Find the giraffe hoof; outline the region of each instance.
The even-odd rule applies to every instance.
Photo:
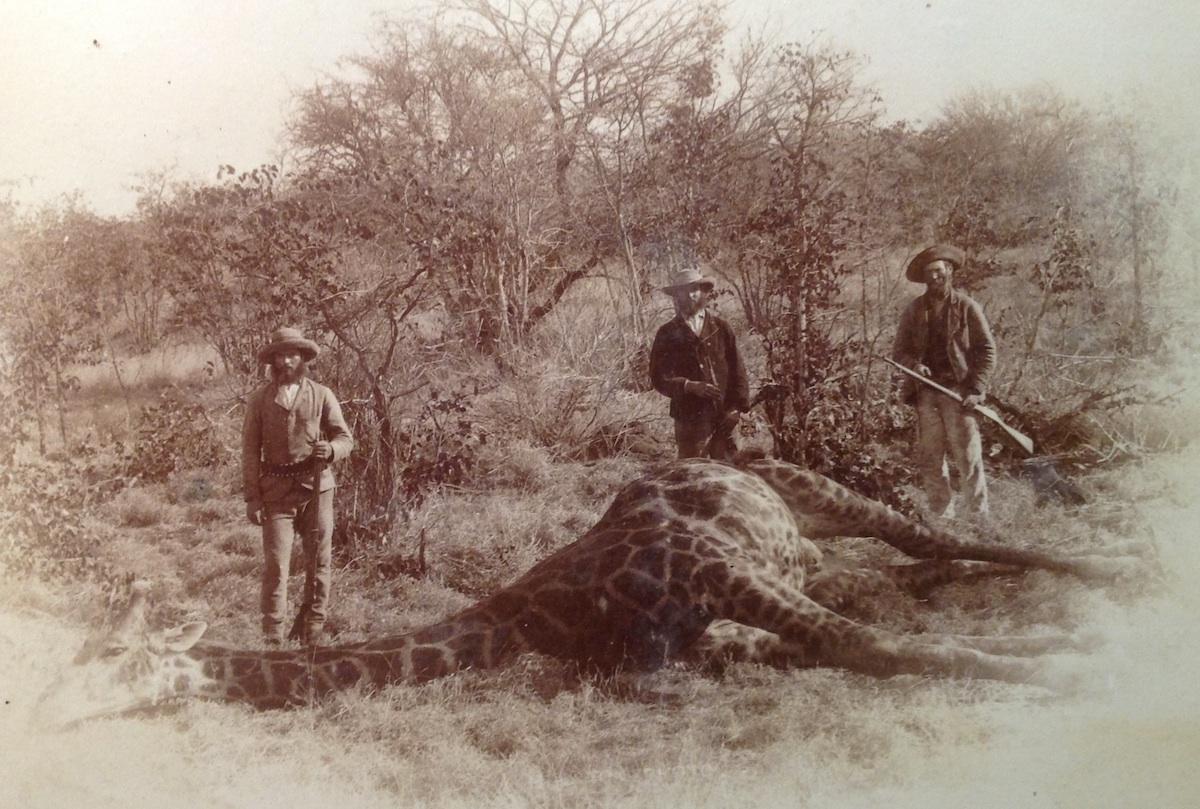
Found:
[[[1095,630],[1087,630],[1071,634],[1067,637],[1065,648],[1077,652],[1094,652],[1107,644],[1107,637],[1102,633]]]
[[[1126,557],[1144,560],[1150,560],[1157,557],[1157,549],[1154,544],[1145,541],[1131,540],[1111,544],[1103,548],[1101,552],[1106,556],[1116,558]]]
[[[1047,661],[1032,683],[1062,696],[1078,695],[1095,690],[1095,680],[1091,671],[1076,660],[1058,659],[1051,661]]]
[[[1073,568],[1074,572],[1081,577],[1089,579],[1110,581],[1127,580],[1135,577],[1145,570],[1145,561],[1137,557],[1120,557],[1088,556],[1075,561]]]

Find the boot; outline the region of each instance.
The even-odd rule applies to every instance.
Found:
[[[322,645],[325,635],[324,623],[319,623],[314,622],[305,624],[302,642],[304,646],[309,647]]]

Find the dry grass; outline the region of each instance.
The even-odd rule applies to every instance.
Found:
[[[141,528],[157,526],[171,521],[178,511],[170,502],[166,500],[160,487],[131,488],[124,490],[108,503],[105,510],[113,516],[115,524],[122,527]]]
[[[118,358],[115,369],[111,362],[72,368],[71,373],[79,380],[81,387],[95,395],[107,393],[119,398],[124,393],[154,392],[173,384],[189,383],[207,374],[211,368],[214,373],[221,368],[220,360],[213,349],[202,345],[189,344],[185,345],[164,345],[145,355]]]
[[[910,677],[881,681],[831,670],[780,672],[744,664],[719,677],[668,670],[658,679],[681,696],[675,704],[647,703],[619,697],[600,682],[578,682],[554,662],[530,657],[500,672],[462,674],[420,687],[395,686],[379,694],[349,693],[302,711],[256,714],[236,706],[194,704],[159,716],[103,720],[54,736],[28,736],[20,723],[31,698],[80,637],[40,613],[65,613],[56,591],[32,584],[5,597],[0,636],[9,647],[0,680],[22,683],[0,730],[7,741],[0,804],[38,807],[72,801],[90,806],[313,806],[545,807],[792,806],[927,805],[1018,805],[1035,790],[1057,791],[1061,805],[1101,805],[1120,777],[1145,786],[1155,772],[1160,806],[1176,806],[1185,782],[1174,746],[1198,741],[1186,726],[1153,713],[1192,689],[1159,632],[1169,626],[1168,647],[1192,636],[1194,589],[1181,576],[1171,584],[1172,599],[1191,592],[1186,601],[1147,599],[1144,590],[1099,592],[1056,577],[1029,576],[998,599],[995,591],[944,593],[933,605],[905,605],[928,622],[973,631],[1023,630],[1043,622],[1105,627],[1121,641],[1092,660],[1100,685],[1096,695],[1051,701],[1037,689]],[[230,515],[216,542],[190,522],[131,530],[109,552],[158,574],[159,620],[206,619],[215,635],[237,642],[253,638],[257,558],[244,554],[251,537],[228,500]],[[529,542],[531,525],[560,522],[541,554],[572,537],[568,526],[591,521],[626,470],[578,467],[559,470],[542,494],[497,491],[446,495],[428,505],[431,555],[441,560],[470,540],[490,554],[494,544]],[[416,626],[464,605],[470,598],[445,586],[445,576],[370,582],[344,570],[337,583],[337,615],[354,638]],[[1185,570],[1196,561],[1189,528],[1200,513],[1170,503],[1182,493],[1165,484],[1166,472],[1128,484],[1134,494],[1149,482],[1161,495],[1145,507],[1177,509],[1164,543],[1164,560]],[[1135,742],[1144,750],[1137,769],[1105,770],[1096,761]],[[1070,516],[1051,512],[1037,538],[1046,544],[1085,541],[1056,536]],[[1141,606],[1130,610],[1121,603],[1134,595]],[[1098,779],[1078,784],[1080,771]]]
[[[1036,505],[1027,482],[1003,479],[994,482],[995,524],[1004,541],[1068,553],[1110,549],[1153,530],[1165,575],[1098,588],[1044,573],[946,588],[924,604],[897,597],[876,607],[869,620],[900,630],[998,634],[1087,629],[1107,634],[1109,645],[1085,658],[1063,656],[1051,664],[1083,669],[1090,690],[1056,699],[1034,688],[903,676],[883,681],[833,670],[779,671],[743,664],[718,675],[675,669],[659,673],[649,683],[676,700],[636,701],[606,682],[580,679],[557,662],[530,656],[501,671],[464,673],[420,687],[396,686],[377,694],[347,693],[300,711],[254,713],[238,705],[192,704],[151,715],[94,721],[60,734],[33,733],[25,724],[33,700],[82,640],[80,626],[98,617],[98,593],[88,587],[6,578],[0,590],[0,677],[7,709],[0,716],[0,806],[177,807],[614,807],[839,806],[1190,806],[1200,784],[1192,765],[1200,747],[1200,702],[1193,684],[1200,592],[1194,585],[1200,550],[1193,537],[1200,515],[1194,492],[1200,461],[1194,450],[1085,480],[1094,503],[1079,511]],[[399,632],[437,620],[501,585],[592,526],[618,487],[637,475],[643,462],[625,456],[583,464],[528,436],[489,445],[463,489],[435,492],[377,558],[352,560],[335,575],[333,620],[347,641]],[[208,621],[212,637],[248,647],[258,643],[259,532],[244,520],[234,469],[210,475],[179,474],[163,485],[130,489],[97,511],[92,520],[106,562],[155,581],[153,622]],[[424,577],[380,573],[379,561],[412,558],[423,535],[429,569]],[[894,554],[877,543],[858,540],[830,544],[850,562],[886,561]],[[1170,428],[1194,436],[1196,421],[1188,416]]]

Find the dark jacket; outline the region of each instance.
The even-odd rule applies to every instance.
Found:
[[[283,396],[276,383],[271,382],[255,391],[249,398],[244,418],[242,462],[244,500],[258,503],[280,499],[292,489],[291,479],[263,473],[263,464],[281,465],[292,464],[307,459],[312,453],[311,441],[328,440],[334,453],[330,463],[347,458],[353,447],[353,440],[337,400],[330,389],[305,377],[301,379],[299,389],[290,409],[286,407]],[[321,492],[335,487],[333,472],[327,464],[321,478]],[[300,481],[307,487],[311,487],[310,481]]]
[[[996,345],[980,304],[961,292],[951,289],[951,297],[947,303],[946,346],[947,357],[960,394],[986,394],[988,380],[995,364]],[[927,313],[927,293],[913,300],[902,314],[893,349],[893,360],[910,368],[922,362],[925,355],[930,328]],[[916,387],[920,383],[905,376],[902,391],[904,402],[915,399]]]
[[[714,403],[702,397],[684,393],[684,381],[708,382],[717,386],[724,395],[721,413],[731,410],[745,411],[749,409],[749,385],[746,371],[738,350],[733,332],[725,321],[710,311],[706,313],[701,335],[696,335],[684,320],[677,316],[658,329],[651,349],[650,360],[651,382],[657,391],[671,399],[670,414],[674,419],[690,419],[714,407]]]

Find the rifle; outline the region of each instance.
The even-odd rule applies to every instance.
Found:
[[[326,462],[313,457],[312,492],[309,506],[312,510],[311,541],[312,554],[306,550],[305,562],[306,566],[306,580],[305,584],[306,596],[295,618],[288,634],[288,639],[308,643],[307,626],[312,606],[311,601],[312,595],[310,590],[314,585],[312,578],[312,572],[316,563],[315,552],[320,543],[321,523],[320,505],[321,497],[321,481]]]
[[[974,410],[995,424],[1027,453],[1032,456],[1034,452],[1034,443],[1032,439],[1005,423],[996,411],[979,403]],[[880,357],[886,362],[910,377],[962,404],[963,400],[961,395],[887,357]]]

